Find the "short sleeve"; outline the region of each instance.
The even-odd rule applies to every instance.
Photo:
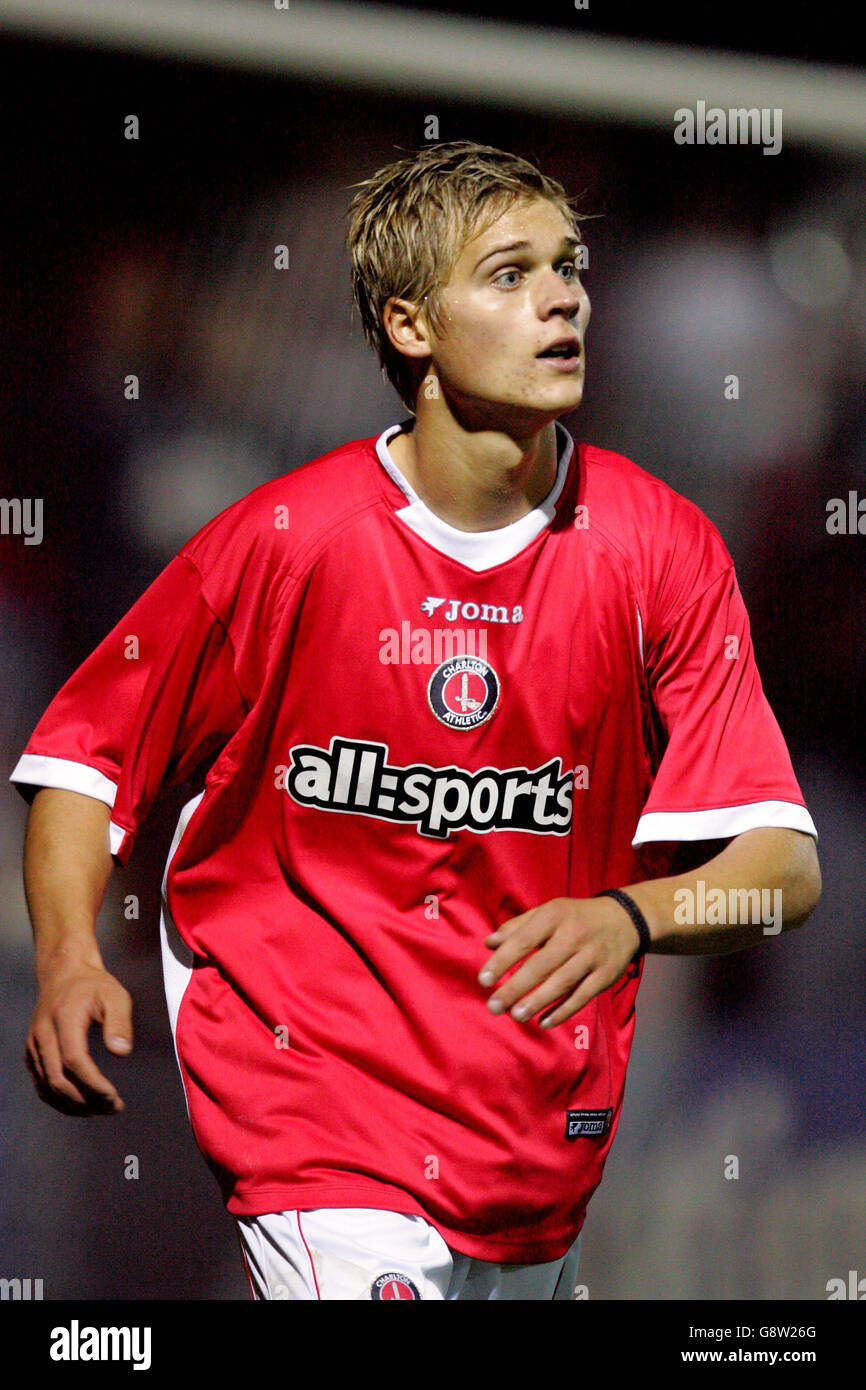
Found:
[[[12,774],[11,780],[28,801],[40,787],[62,788],[98,798],[111,807],[110,850],[120,864],[128,861],[137,831],[160,788],[204,773],[243,722],[249,708],[236,680],[234,648],[228,632],[203,595],[200,571],[187,556],[177,556],[59,691],[43,715]]]
[[[758,827],[783,827],[818,836],[796,780],[785,740],[764,694],[753,653],[748,618],[731,563],[687,603],[646,653],[646,672],[651,702],[663,731],[662,756],[632,844],[636,846],[653,841],[675,842],[729,838]]]

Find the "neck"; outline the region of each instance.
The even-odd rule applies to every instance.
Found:
[[[417,495],[438,517],[461,531],[480,532],[505,527],[535,509],[551,490],[555,482],[557,463],[555,424],[551,421],[530,436],[519,438],[496,429],[464,430],[454,420],[419,416],[411,433],[393,436],[388,446],[396,464]]]

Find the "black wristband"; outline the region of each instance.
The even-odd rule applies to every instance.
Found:
[[[650,949],[651,939],[649,928],[645,918],[635,902],[623,890],[612,888],[596,893],[594,897],[609,896],[620,904],[628,914],[639,935],[640,943],[630,963],[636,965],[645,953]]]

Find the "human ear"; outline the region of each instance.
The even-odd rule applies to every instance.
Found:
[[[409,300],[392,297],[387,302],[383,310],[382,320],[384,329],[394,348],[402,354],[414,358],[428,357],[431,352],[426,315],[423,301],[419,304]]]

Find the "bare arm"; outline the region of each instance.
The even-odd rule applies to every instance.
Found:
[[[83,1115],[123,1110],[123,1103],[114,1085],[101,1073],[88,1053],[87,1039],[91,1023],[101,1023],[106,1048],[119,1055],[126,1055],[132,1048],[131,998],[121,984],[105,970],[97,942],[96,920],[111,875],[112,861],[108,845],[109,807],[99,800],[74,792],[46,787],[36,794],[29,813],[24,850],[24,884],[34,934],[39,997],[27,1038],[27,1062],[41,1098],[68,1114]]]
[[[644,914],[649,924],[654,954],[692,954],[725,953],[759,943],[763,939],[802,925],[812,913],[821,895],[821,875],[814,839],[802,831],[766,827],[742,833],[695,873],[647,881],[627,890]]]
[[[721,953],[742,948],[802,924],[814,910],[821,893],[821,876],[813,839],[801,832],[787,829],[761,828],[741,833],[696,872],[623,887],[641,909],[649,926],[652,953],[671,954]],[[485,941],[494,952],[478,975],[482,986],[499,985],[487,1003],[493,1012],[519,1011],[511,1015],[523,1021],[563,1000],[549,1015],[548,1027],[563,1022],[623,975],[638,944],[638,933],[622,907],[608,898],[556,899],[506,922]],[[755,904],[746,895],[757,890],[758,902],[780,908],[776,915],[737,912],[736,919],[711,911],[713,892],[739,908]],[[501,977],[521,960],[520,968],[502,984]]]

